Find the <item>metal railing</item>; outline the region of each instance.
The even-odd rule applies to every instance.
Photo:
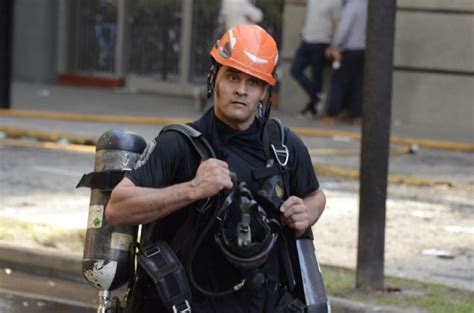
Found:
[[[181,55],[181,47],[180,40],[182,31],[181,30],[182,8],[181,1],[159,0],[149,0],[147,1],[133,1],[129,17],[131,27],[128,66],[128,72],[135,74],[152,76],[164,80],[174,80],[178,79],[179,71],[179,59]]]
[[[185,80],[189,83],[202,83],[205,79],[210,66],[209,52],[212,45],[222,33],[218,20],[221,0],[74,0],[68,0],[68,13],[69,17],[68,28],[66,68],[67,73],[78,73],[93,76],[102,76],[122,74],[127,75],[128,73],[151,78],[160,81],[181,81]],[[255,4],[263,10],[264,18],[261,25],[274,35],[278,43],[281,41],[281,23],[283,0],[257,0]],[[118,47],[117,38],[126,38],[124,47]],[[118,58],[123,57],[118,63],[123,65],[123,73],[116,68]],[[191,3],[192,9],[186,10],[183,3]],[[118,12],[124,13],[125,18],[118,19]],[[192,19],[190,24],[183,23],[184,19]],[[125,31],[127,36],[123,35],[120,31]],[[186,32],[182,28],[189,28]]]

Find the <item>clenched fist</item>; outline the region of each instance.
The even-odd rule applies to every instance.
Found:
[[[300,198],[295,196],[291,196],[281,205],[280,210],[282,214],[282,220],[284,224],[291,228],[295,230],[297,237],[301,236],[306,230],[310,225],[308,209],[304,201]]]
[[[215,195],[219,192],[224,189],[231,189],[233,185],[230,176],[230,172],[227,163],[221,160],[211,158],[201,163],[197,170],[196,176],[191,182],[197,193],[199,198],[204,198],[211,197]]]

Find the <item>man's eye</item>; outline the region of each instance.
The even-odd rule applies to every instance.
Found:
[[[249,85],[253,87],[258,86],[259,82],[257,80],[251,79],[249,81]]]

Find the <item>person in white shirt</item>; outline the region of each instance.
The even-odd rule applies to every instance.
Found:
[[[291,75],[296,79],[307,95],[309,100],[300,113],[303,116],[309,115],[314,118],[317,114],[316,107],[320,100],[320,95],[322,88],[322,74],[325,62],[326,62],[325,51],[328,47],[332,39],[338,20],[342,5],[342,0],[308,0],[304,27],[302,31],[302,39],[294,57],[291,69]],[[305,74],[305,70],[309,65],[311,68],[311,78]]]

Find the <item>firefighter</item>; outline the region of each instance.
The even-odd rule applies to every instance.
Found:
[[[219,248],[217,232],[227,231],[209,222],[209,218],[215,210],[223,210],[230,192],[241,182],[240,189],[248,210],[261,210],[252,202],[269,176],[284,175],[287,187],[281,203],[272,211],[260,212],[251,218],[264,216],[263,220],[268,221],[274,215],[283,228],[291,230],[298,238],[317,221],[325,208],[325,195],[314,172],[310,156],[301,139],[288,129],[284,129],[285,144],[279,149],[274,149],[284,164],[284,171],[270,160],[264,144],[265,138],[264,131],[269,119],[271,104],[271,90],[276,81],[275,70],[278,59],[278,51],[274,39],[263,29],[256,25],[239,25],[228,30],[210,51],[212,64],[208,77],[208,95],[214,99],[214,105],[190,126],[200,132],[214,150],[216,157],[203,161],[186,139],[175,132],[167,132],[157,137],[142,156],[133,170],[126,173],[124,178],[114,189],[106,209],[106,217],[109,223],[119,225],[124,224],[131,225],[140,224],[151,225],[150,241],[168,241],[183,264],[189,264],[189,258],[193,260],[187,274],[192,280],[192,298],[189,302],[191,312],[259,312],[277,312],[290,289],[279,252],[282,246],[264,238],[268,238],[268,227],[259,227],[255,221],[249,222],[252,238],[267,256],[258,263],[258,282],[248,283],[251,279],[232,261],[247,262],[244,243],[241,250],[225,251]],[[170,308],[164,307],[153,281],[139,266],[126,311],[136,313],[171,312]],[[237,208],[229,205],[224,214],[228,223],[243,226],[234,219],[245,221]],[[225,238],[232,240],[238,235],[231,228]],[[184,227],[186,235],[174,240]],[[196,243],[196,237],[202,237],[202,242]],[[188,308],[175,310],[187,313]],[[203,208],[202,202],[212,204]],[[209,202],[205,199],[218,199]],[[191,257],[190,251],[196,251]]]

